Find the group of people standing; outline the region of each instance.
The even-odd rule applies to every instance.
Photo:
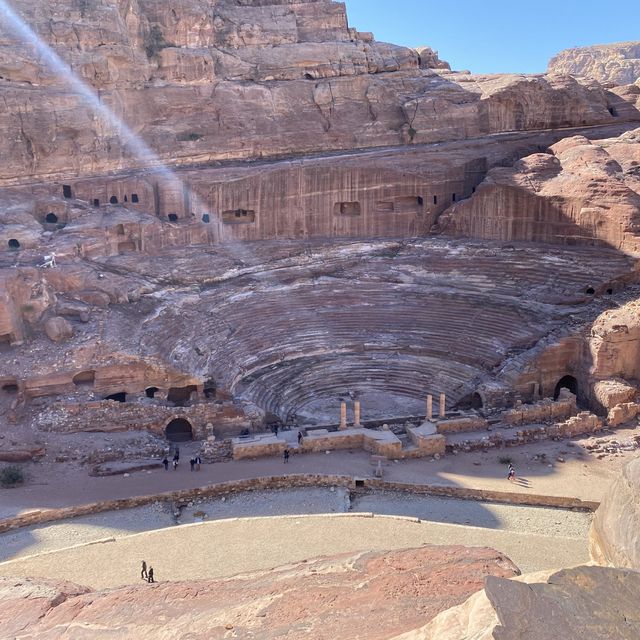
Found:
[[[199,454],[194,457],[190,459],[190,465],[191,471],[200,471],[202,462],[200,455]],[[172,460],[172,466],[174,470],[177,470],[178,465],[180,457],[180,452],[179,447],[176,447]],[[165,456],[162,461],[162,463],[166,471],[169,467],[169,460],[167,456]]]

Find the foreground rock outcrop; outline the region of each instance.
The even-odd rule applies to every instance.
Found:
[[[547,640],[551,638],[566,640],[636,640],[640,635],[640,616],[637,605],[640,598],[640,573],[634,571],[599,567],[582,566],[562,570],[547,576],[535,574],[514,581],[489,577],[484,590],[474,595],[464,604],[442,613],[423,628],[398,636],[392,640]]]
[[[429,546],[423,548],[389,552],[343,554],[278,569],[207,582],[143,584],[110,591],[92,592],[74,585],[34,580],[0,579],[0,636],[24,640],[39,638],[78,638],[80,632],[91,638],[219,638],[226,637],[272,639],[279,638],[384,639],[414,628],[451,606],[458,604],[481,587],[486,575],[503,578],[515,576],[517,569],[507,558],[490,549]]]
[[[640,79],[640,42],[634,41],[573,48],[564,50],[550,60],[547,72],[589,77],[604,83],[611,83],[617,85],[631,84]]]
[[[597,511],[592,525],[590,537],[590,553],[593,560],[599,564],[607,566],[624,567],[640,570],[640,459],[635,459],[625,467],[622,473],[610,488]]]

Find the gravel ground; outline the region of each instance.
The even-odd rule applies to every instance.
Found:
[[[176,523],[168,504],[156,503],[152,505],[125,510],[108,512],[24,528],[0,534],[0,562],[95,541],[106,538],[126,536],[135,533],[159,529],[171,526]]]
[[[139,568],[142,558],[154,567],[156,579],[161,582],[167,581],[208,579],[268,569],[320,556],[363,550],[385,550],[418,547],[425,543],[491,547],[505,554],[524,572],[536,571],[582,564],[589,561],[587,541],[440,523],[434,523],[376,515],[365,517],[354,514],[321,515],[228,519],[161,529],[155,531],[120,537],[111,542],[64,549],[56,552],[0,563],[0,575],[55,577],[98,588],[140,583]]]
[[[210,500],[197,500],[182,509],[176,522],[169,504],[156,503],[148,506],[81,517],[40,526],[28,527],[0,535],[0,562],[64,548],[108,538],[119,538],[135,533],[166,528],[176,525],[244,517],[360,512],[415,517],[427,522],[464,525],[515,533],[548,536],[554,539],[587,541],[592,514],[547,508],[493,504],[390,492],[382,492],[354,496],[350,506],[348,490],[342,488],[302,488],[298,489],[248,492]]]
[[[476,501],[413,495],[404,493],[386,492],[379,492],[361,496],[353,496],[351,512],[372,512],[378,514],[412,516],[426,521],[465,525],[524,533],[538,534],[553,537],[587,539],[594,514],[560,509],[475,502]]]
[[[264,491],[246,492],[212,500],[198,500],[183,509],[178,523],[187,523],[200,522],[204,519],[213,520],[232,518],[287,515],[338,513],[346,513],[349,509],[349,492],[344,488],[306,488]],[[205,518],[200,514],[207,514]]]

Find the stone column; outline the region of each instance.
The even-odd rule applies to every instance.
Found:
[[[446,397],[444,393],[440,393],[439,404],[439,415],[440,419],[445,417],[446,409]]]
[[[360,400],[355,399],[354,404],[354,427],[361,427],[361,409]]]
[[[426,420],[428,421],[432,420],[433,414],[433,396],[431,395],[427,395],[426,406]]]
[[[347,407],[346,402],[342,401],[341,403],[340,410],[340,424],[339,429],[343,430],[347,428]]]

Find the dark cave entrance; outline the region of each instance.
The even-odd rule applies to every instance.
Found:
[[[189,421],[183,418],[175,418],[168,423],[165,429],[165,434],[168,441],[175,442],[187,442],[193,440],[193,431],[192,426]]]
[[[569,375],[564,375],[558,382],[555,387],[554,394],[554,400],[557,400],[560,394],[561,389],[566,388],[573,394],[577,396],[578,394],[578,383],[577,379],[573,376]]]
[[[112,394],[109,395],[105,397],[105,400],[112,400],[123,403],[126,402],[126,392],[122,391],[124,392],[119,392]]]
[[[183,406],[190,400],[192,392],[197,391],[197,385],[190,385],[185,387],[173,387],[168,390],[167,400],[174,403],[175,406]]]

